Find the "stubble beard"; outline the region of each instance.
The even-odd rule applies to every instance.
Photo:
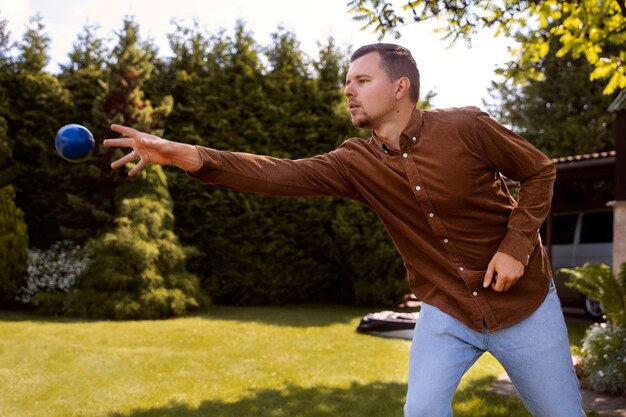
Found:
[[[356,115],[352,117],[352,123],[355,127],[362,128],[371,128],[373,125],[373,119],[366,113],[364,111],[362,115]]]

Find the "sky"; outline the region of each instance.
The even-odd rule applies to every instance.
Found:
[[[166,35],[175,31],[171,20],[175,18],[187,26],[191,26],[195,20],[211,34],[223,29],[231,33],[237,19],[243,19],[257,42],[263,46],[270,45],[272,32],[281,26],[295,34],[303,51],[313,57],[317,56],[317,44],[332,36],[339,47],[356,49],[360,45],[378,42],[377,36],[369,30],[361,30],[362,23],[353,21],[347,11],[346,0],[134,0],[0,0],[0,18],[7,19],[13,40],[21,40],[29,19],[37,13],[42,17],[45,30],[51,39],[49,53],[51,62],[47,69],[55,73],[59,64],[68,62],[68,54],[86,24],[99,26],[98,35],[115,40],[115,31],[121,30],[124,16],[133,16],[139,25],[141,39],[151,38],[159,48],[159,56],[171,55]],[[422,23],[409,25],[402,29],[402,37],[396,40],[389,36],[381,41],[397,43],[406,47],[412,52],[421,74],[421,92],[425,93],[432,90],[438,94],[432,102],[437,108],[470,105],[483,106],[482,100],[489,98],[487,88],[496,77],[494,70],[511,59],[507,47],[512,45],[510,41],[501,37],[497,38],[485,31],[475,37],[471,48],[462,41],[451,47],[450,42],[441,40],[441,35],[433,31],[440,23]]]

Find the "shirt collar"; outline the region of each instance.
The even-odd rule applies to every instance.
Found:
[[[423,122],[423,111],[419,109],[415,108],[412,113],[410,118],[406,126],[402,131],[400,141],[406,140],[407,139],[414,143],[419,140],[419,137],[421,130]],[[372,137],[376,143],[380,146],[385,153],[398,153],[390,148],[378,137],[374,131],[372,131]],[[413,138],[417,139],[414,142]]]
[[[407,125],[402,132],[401,139],[403,135],[411,139],[414,137],[419,140],[419,135],[420,135],[423,122],[423,113],[421,109],[415,108],[412,113]]]

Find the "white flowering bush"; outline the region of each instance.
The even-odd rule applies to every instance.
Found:
[[[72,242],[66,240],[57,242],[46,249],[32,248],[28,250],[27,269],[26,273],[25,284],[17,291],[16,300],[25,304],[38,305],[37,295],[41,292],[56,293],[67,293],[75,283],[77,278],[90,265],[90,260],[80,248]]]
[[[626,393],[626,328],[619,326],[613,326],[606,323],[592,325],[588,330],[584,339],[581,354],[582,358],[579,367],[579,371],[586,384],[588,384],[592,390],[613,395],[621,395]]]
[[[626,394],[626,263],[621,264],[618,272],[614,273],[609,266],[599,263],[587,263],[582,266],[571,269],[561,270],[571,275],[568,285],[601,303],[604,307],[607,323],[593,325],[588,329],[584,338],[580,364],[578,368],[579,374],[585,383],[594,391],[616,395]]]

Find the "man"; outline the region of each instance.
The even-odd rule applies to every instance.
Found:
[[[489,351],[501,362],[520,393],[527,408],[537,417],[584,417],[578,383],[572,363],[565,324],[538,231],[549,210],[555,171],[550,160],[520,137],[506,129],[475,107],[427,111],[415,109],[419,94],[419,73],[409,50],[389,43],[363,46],[352,55],[344,91],[354,126],[372,128],[372,136],[368,141],[352,138],[328,154],[297,160],[290,160],[217,150],[173,142],[118,125],[111,128],[128,137],[106,140],[104,145],[130,148],[134,150],[112,164],[113,169],[139,159],[128,175],[134,175],[148,163],[178,165],[192,176],[211,184],[268,195],[297,196],[331,195],[353,199],[373,209],[381,218],[403,258],[411,289],[423,303],[411,347],[405,416],[447,417],[452,415],[452,398],[461,378],[483,352]],[[519,204],[509,194],[502,175],[520,182]]]

